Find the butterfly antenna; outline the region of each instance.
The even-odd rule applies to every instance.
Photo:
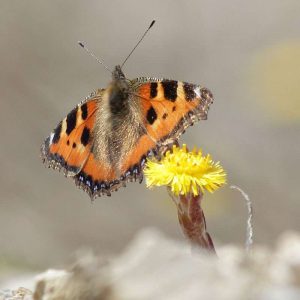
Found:
[[[135,46],[126,58],[122,64],[121,67],[121,69],[132,54],[134,51],[138,46],[144,38],[153,25],[154,25],[155,21],[156,20],[153,20],[147,29],[139,40]]]
[[[85,44],[82,43],[84,42],[78,41],[78,44],[91,56],[107,70],[111,73],[112,73],[112,70],[109,69],[104,63],[104,62],[100,60],[97,56],[86,47]]]

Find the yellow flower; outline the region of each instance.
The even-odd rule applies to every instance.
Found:
[[[195,148],[191,153],[187,151],[186,144],[181,149],[175,146],[173,146],[172,152],[168,151],[160,161],[152,160],[148,159],[146,165],[144,172],[146,179],[146,183],[147,187],[167,185],[171,188],[172,192],[176,195],[185,195],[192,192],[195,195],[199,195],[200,191],[203,192],[206,190],[212,193],[217,189],[226,183],[226,174],[219,162],[214,163],[208,153],[207,156],[203,156],[201,150],[197,151]]]

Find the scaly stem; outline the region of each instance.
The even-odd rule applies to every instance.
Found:
[[[215,250],[212,239],[206,229],[206,224],[205,217],[203,211],[201,207],[201,201],[203,197],[202,193],[194,197],[192,194],[185,195],[181,195],[177,197],[171,194],[172,197],[177,207],[178,211],[178,217],[181,228],[184,234],[190,241],[193,245],[210,251],[215,253]]]

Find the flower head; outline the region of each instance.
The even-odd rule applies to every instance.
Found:
[[[214,191],[226,183],[226,174],[219,162],[213,162],[210,155],[203,156],[201,150],[194,149],[192,152],[188,152],[185,144],[181,149],[173,145],[172,152],[168,151],[160,161],[152,160],[148,159],[144,173],[146,177],[146,185],[149,187],[166,185],[170,187],[172,192],[176,195],[185,195],[191,193],[197,195],[205,190],[212,192]]]

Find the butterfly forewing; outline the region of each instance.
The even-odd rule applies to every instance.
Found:
[[[42,145],[41,149],[42,157],[45,163],[50,167],[61,170],[61,168],[66,176],[73,176],[77,174],[84,165],[91,151],[93,143],[93,133],[95,122],[95,118],[99,100],[99,96],[96,95],[75,107],[67,116],[66,118],[62,120]]]
[[[165,144],[177,139],[187,127],[191,125],[198,120],[206,119],[209,107],[213,100],[212,94],[209,90],[198,85],[175,81],[176,80],[163,80],[144,82],[147,80],[142,78],[141,81],[143,82],[138,89],[138,95],[140,95],[142,111],[144,118],[144,125],[148,134],[155,140],[157,144]]]

